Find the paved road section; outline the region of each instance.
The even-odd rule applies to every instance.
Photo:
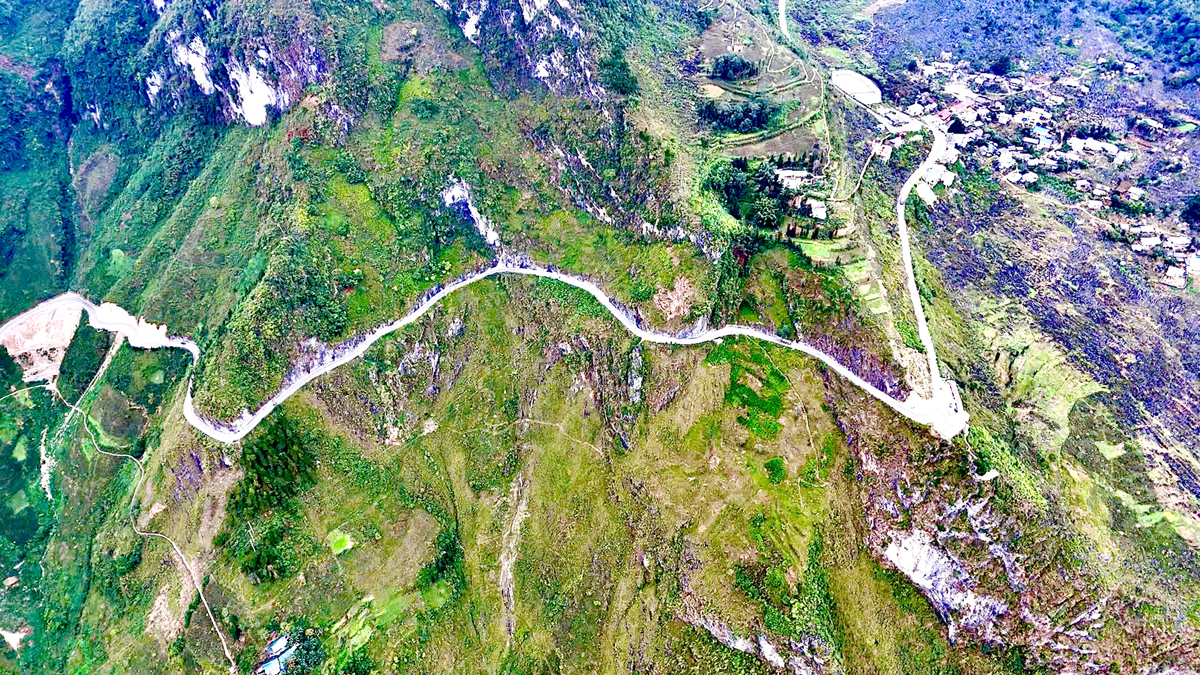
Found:
[[[697,345],[735,336],[755,338],[812,356],[852,383],[905,417],[932,429],[942,438],[952,438],[965,428],[968,416],[957,406],[950,406],[941,395],[931,400],[912,394],[904,401],[897,400],[871,384],[827,354],[805,343],[786,339],[756,328],[736,325],[700,331],[693,329],[675,335],[642,327],[640,321],[593,283],[572,274],[536,264],[526,256],[503,253],[490,266],[430,290],[412,311],[399,320],[385,324],[371,332],[324,350],[294,367],[278,392],[253,413],[247,411],[231,422],[212,421],[202,417],[194,408],[190,380],[184,403],[184,417],[198,431],[222,443],[233,443],[243,438],[280,404],[314,379],[361,356],[378,340],[416,321],[449,294],[486,278],[502,274],[515,274],[550,278],[584,290],[594,297],[629,331],[645,341],[661,344]],[[88,313],[90,324],[95,328],[124,334],[132,346],[142,348],[176,348],[188,350],[197,362],[201,353],[196,344],[187,338],[166,335],[165,329],[132,316],[120,308],[108,303],[98,306],[77,293],[66,293],[49,300],[8,322],[0,330],[0,336],[18,321],[32,313],[64,306],[78,306]]]

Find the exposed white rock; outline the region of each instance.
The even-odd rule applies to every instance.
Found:
[[[633,350],[631,361],[629,376],[629,393],[631,401],[635,404],[639,404],[642,399],[642,387],[644,382],[644,378],[641,372],[644,364],[642,344],[640,342],[637,347]]]
[[[549,0],[519,0],[520,5],[525,23],[530,24],[537,15],[549,5]]]
[[[176,64],[188,66],[193,78],[204,94],[211,95],[216,89],[211,77],[207,47],[200,37],[194,37],[188,44],[180,43],[181,35],[180,30],[174,29],[168,33],[167,42],[172,45],[173,58]]]
[[[518,556],[520,539],[523,523],[529,515],[528,501],[530,492],[528,479],[522,474],[518,474],[511,485],[508,502],[512,510],[512,518],[502,535],[502,548],[500,559],[499,585],[506,617],[505,624],[508,637],[511,640],[515,633],[516,624],[515,611],[515,582],[514,567]]]
[[[234,112],[241,115],[250,125],[260,126],[268,120],[267,110],[268,106],[282,106],[280,95],[253,64],[245,69],[235,61],[231,61],[229,66],[230,78],[237,90],[237,102],[231,101]]]
[[[27,627],[16,631],[8,631],[0,629],[0,633],[8,647],[14,651],[19,650],[22,640],[27,637],[31,636],[33,632],[31,628]]]
[[[767,639],[764,635],[759,635],[758,639],[760,652],[764,660],[765,660],[773,666],[777,668],[783,668],[785,664],[784,660],[780,655],[774,646]]]
[[[151,105],[157,104],[158,95],[164,86],[164,79],[162,73],[156,70],[151,73],[145,80],[147,88],[147,95]]]
[[[488,7],[488,0],[475,0],[478,4],[477,10],[472,8],[472,0],[465,0],[460,11],[467,16],[466,22],[462,23],[461,28],[465,37],[474,44],[478,44],[480,32],[479,23]]]
[[[471,199],[468,185],[462,179],[454,179],[442,194],[443,204],[450,206],[465,203],[479,233],[490,246],[498,246],[500,242],[499,234],[487,219],[477,209]]]
[[[975,583],[962,565],[938,548],[929,534],[920,529],[907,533],[892,532],[893,540],[888,546],[885,552],[886,559],[911,580],[930,600],[938,614],[947,622],[952,640],[955,632],[954,615],[960,616],[962,624],[970,628],[978,628],[1007,612],[1008,606],[1002,601],[978,594],[970,589]]]

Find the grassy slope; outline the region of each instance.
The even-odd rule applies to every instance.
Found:
[[[684,566],[707,608],[747,635],[772,612],[789,611],[802,624],[772,624],[771,631],[819,631],[836,645],[848,672],[982,672],[999,667],[967,649],[951,649],[924,599],[871,559],[856,463],[827,404],[845,402],[810,361],[743,341],[712,351],[646,348],[646,397],[637,405],[627,397],[630,340],[589,302],[554,285],[505,278],[452,297],[426,321],[380,344],[362,361],[324,379],[285,407],[290,418],[321,431],[319,482],[280,512],[297,567],[286,579],[254,583],[236,558],[250,524],[229,521],[234,544],[215,544],[235,470],[224,466],[226,450],[192,434],[179,417],[181,364],[136,364],[136,378],[112,384],[141,406],[155,371],[162,368],[169,402],[149,425],[151,492],[139,499],[141,513],[168,506],[151,524],[175,536],[211,577],[206,590],[247,659],[266,641],[272,622],[303,614],[318,626],[332,663],[344,663],[361,646],[378,664],[403,670],[542,669],[625,671],[657,661],[673,672],[752,672],[760,666],[674,620]],[[258,401],[280,381],[295,338],[317,334],[336,341],[398,315],[421,290],[482,260],[462,232],[441,246],[429,244],[438,192],[448,172],[465,177],[504,236],[546,260],[594,277],[657,323],[659,318],[643,291],[686,275],[700,291],[695,304],[709,308],[720,274],[685,245],[639,243],[579,212],[521,130],[566,119],[557,139],[585,150],[601,170],[634,175],[620,160],[606,167],[588,149],[604,137],[585,109],[537,95],[497,100],[481,65],[419,76],[380,61],[368,26],[366,68],[380,82],[355,133],[339,139],[316,112],[297,107],[267,129],[217,129],[180,118],[143,146],[120,152],[110,205],[99,205],[75,279],[90,295],[106,295],[200,339],[206,352],[198,396],[207,409],[225,416]],[[77,425],[54,452],[70,467],[50,557],[58,563],[44,592],[68,611],[45,618],[62,638],[22,653],[28,664],[65,664],[84,670],[218,668],[223,657],[201,611],[177,627],[194,595],[182,583],[166,546],[132,538],[122,509],[132,471],[93,456]],[[775,249],[752,260],[737,316],[779,327],[800,318],[816,330],[855,310],[835,275],[809,269]],[[974,358],[978,327],[949,300],[932,267],[920,267],[937,337],[952,371],[986,383],[966,395],[976,422],[1016,457],[1007,480],[1019,484],[1040,468],[1037,452],[1014,440],[1011,418]],[[648,77],[633,119],[674,153],[669,185],[677,196],[693,197],[704,153],[687,140],[687,119],[679,82]],[[514,506],[505,500],[518,474],[529,481],[529,513],[518,544],[513,642],[508,641],[497,563]],[[325,305],[283,309],[279,289],[297,269],[317,270],[319,284],[339,284]],[[433,561],[439,532],[454,533],[463,546],[462,577],[414,575]],[[669,46],[635,34],[631,60],[640,75]],[[1073,504],[1101,534],[1109,527],[1100,496],[1084,493]],[[790,316],[783,280],[829,314]],[[861,209],[880,221],[887,189],[871,179]],[[418,342],[443,354],[436,381],[426,356],[397,368]],[[356,546],[337,555],[323,543],[333,529],[349,534]],[[849,336],[880,352],[877,327],[866,321]],[[1074,414],[1067,444],[1090,435],[1091,422]],[[1035,402],[1058,417],[1083,408],[1056,400]],[[896,278],[884,276],[893,311],[905,312]],[[773,484],[764,464],[781,457],[788,479]],[[895,422],[871,404],[861,404],[868,423]],[[445,25],[436,28],[465,56],[474,53]],[[76,151],[85,159],[106,145],[97,137]],[[287,132],[306,129],[315,140],[291,143]],[[1027,371],[1021,387],[1040,386],[1037,372]],[[1044,477],[1033,489],[1067,491]],[[344,323],[328,322],[329,307],[344,311]],[[884,265],[894,251],[880,240]],[[900,424],[905,445],[916,436]]]
[[[246,646],[263,644],[267,623],[301,613],[322,627],[331,659],[345,659],[361,643],[378,663],[431,668],[492,670],[501,660],[526,667],[549,658],[565,671],[623,672],[641,662],[673,662],[681,672],[700,667],[735,672],[756,668],[674,621],[683,556],[698,558],[701,567],[688,573],[706,605],[744,634],[762,621],[763,606],[734,585],[733,562],[805,573],[826,568],[835,605],[814,616],[844,640],[842,656],[849,672],[939,672],[950,656],[924,600],[873,564],[861,547],[852,465],[830,415],[820,410],[824,387],[813,364],[786,353],[766,353],[748,341],[726,350],[747,383],[774,371],[791,406],[780,431],[763,436],[749,430],[748,409],[725,405],[734,365],[702,362],[706,350],[647,349],[649,396],[685,379],[676,401],[660,413],[641,416],[626,451],[605,432],[603,406],[618,404],[628,338],[608,321],[591,319],[524,279],[473,288],[448,302],[443,312],[376,348],[361,365],[316,385],[310,394],[287,405],[285,413],[326,429],[319,485],[301,496],[302,522],[290,541],[301,553],[301,575],[255,586],[205,534],[206,514],[221,498],[183,484],[184,503],[168,501],[192,455],[200,456],[208,482],[222,482],[217,449],[185,432],[159,447],[154,492],[142,501],[173,504],[153,521],[210,564],[210,590],[246,631]],[[427,497],[443,528],[456,528],[464,546],[465,587],[452,590],[411,580],[424,559],[405,538],[420,514],[396,503],[397,489]],[[104,652],[146,662],[166,653],[168,639],[138,637],[151,597],[118,619],[108,599],[93,591],[84,624],[106,633]],[[518,474],[529,482],[528,518],[521,530],[516,567],[515,640],[509,648],[497,575],[504,531],[517,507],[507,499]],[[426,365],[397,386],[385,365],[418,340],[439,340],[448,365],[463,360],[461,376],[434,380]],[[132,577],[148,582],[180,611],[187,593],[179,594],[175,574],[152,562],[167,551],[151,544]],[[184,633],[187,648],[161,665],[194,659],[215,664],[220,657],[199,613]],[[383,391],[408,397],[397,445],[387,444]],[[338,468],[362,463],[389,468],[388,488],[375,492]],[[334,527],[353,536],[357,546],[341,554],[302,542],[321,542]],[[585,341],[592,351],[550,363],[544,357],[551,345]],[[784,457],[789,479],[771,484],[762,465],[772,456]],[[445,341],[446,326],[465,317],[465,335]],[[812,559],[808,554],[819,525],[825,552]],[[350,403],[361,396],[377,403],[375,416]],[[435,380],[445,388],[432,400],[422,394]],[[519,463],[505,463],[507,448],[516,448]],[[365,611],[371,620],[338,622]],[[513,305],[534,310],[514,314]]]

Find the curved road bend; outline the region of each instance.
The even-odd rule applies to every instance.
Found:
[[[912,190],[920,179],[925,176],[932,165],[945,154],[948,142],[947,135],[927,119],[919,122],[934,135],[934,144],[928,156],[903,185],[898,195],[895,208],[903,261],[906,267],[908,288],[917,323],[918,332],[927,356],[931,380],[935,395],[943,387],[937,362],[935,347],[929,330],[916,283],[908,230],[905,217],[905,205]],[[780,31],[787,39],[791,39],[786,12],[787,0],[778,0],[778,23]],[[895,132],[901,130],[870,107],[862,106],[890,131]],[[853,96],[847,95],[857,103]]]
[[[928,156],[903,185],[898,195],[895,208],[897,219],[898,234],[901,245],[902,258],[906,269],[908,288],[917,323],[918,332],[927,356],[931,379],[935,393],[942,384],[937,361],[935,347],[927,323],[916,282],[910,244],[910,237],[906,221],[906,202],[917,182],[923,178],[934,164],[945,155],[948,142],[946,134],[939,129],[937,125],[926,120],[922,123],[934,135],[934,143]]]
[[[591,281],[536,264],[524,256],[501,254],[490,267],[465,276],[427,293],[417,307],[399,320],[383,325],[373,331],[321,352],[308,362],[295,367],[285,379],[283,388],[253,413],[246,411],[238,418],[228,423],[204,419],[194,408],[190,380],[184,403],[184,416],[194,428],[217,441],[228,444],[242,439],[279,405],[314,379],[361,356],[379,339],[416,321],[444,298],[459,289],[494,275],[517,274],[550,278],[584,290],[594,297],[629,331],[643,340],[657,344],[697,345],[733,336],[746,336],[766,341],[816,358],[861,389],[902,415],[921,425],[932,427],[943,438],[950,438],[962,431],[966,421],[960,413],[947,407],[938,399],[928,400],[912,395],[905,401],[897,400],[866,381],[830,356],[806,343],[786,339],[756,328],[732,325],[697,333],[686,332],[676,335],[647,329]],[[76,293],[64,293],[7,322],[0,330],[0,337],[17,321],[32,313],[65,306],[77,306],[87,311],[92,327],[125,333],[132,346],[144,348],[186,348],[197,361],[200,349],[188,338],[166,336],[163,330],[107,305],[102,309]]]

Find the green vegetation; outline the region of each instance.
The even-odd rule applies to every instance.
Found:
[[[863,536],[919,525],[917,509],[990,495],[1002,543],[1053,575],[1030,580],[1036,594],[1079,562],[1060,512],[1081,513],[1101,543],[1116,541],[1131,565],[1182,554],[1175,513],[1156,504],[1141,445],[1131,436],[1088,428],[1085,406],[1074,407],[1055,453],[1032,446],[1016,415],[1046,412],[1038,380],[1020,367],[1000,386],[984,347],[963,327],[935,270],[919,255],[917,272],[944,358],[973,412],[970,437],[936,444],[809,358],[746,339],[699,349],[637,343],[587,293],[555,281],[500,277],[458,293],[351,364],[309,384],[238,446],[224,447],[183,426],[178,408],[190,375],[201,414],[226,420],[261,404],[295,364],[402,315],[427,289],[485,264],[493,255],[462,208],[441,201],[448,180],[461,178],[509,248],[590,277],[656,327],[739,321],[818,345],[882,386],[904,386],[883,329],[890,320],[908,346],[921,346],[904,302],[895,302],[895,257],[889,196],[871,166],[861,190],[818,224],[774,174],[781,168],[851,172],[866,145],[857,111],[820,93],[810,52],[769,43],[776,35],[735,35],[761,62],[723,53],[708,73],[729,83],[754,78],[771,99],[734,95],[698,106],[703,124],[725,135],[695,142],[690,77],[731,30],[758,30],[728,12],[643,2],[539,10],[581,15],[584,39],[552,34],[530,41],[522,19],[505,38],[502,15],[487,14],[478,46],[428,3],[232,3],[213,9],[187,0],[158,15],[151,4],[0,1],[0,315],[7,317],[64,288],[115,302],[198,342],[204,358],[193,368],[186,352],[117,348],[103,377],[95,373],[112,346],[108,336],[81,326],[66,356],[58,389],[85,410],[65,425],[66,409],[41,388],[0,401],[0,561],[20,583],[0,599],[3,626],[29,626],[36,636],[0,662],[30,672],[209,672],[226,668],[221,647],[168,542],[135,536],[128,523],[169,536],[206,569],[201,591],[247,672],[270,639],[285,634],[298,649],[288,672],[582,672],[761,673],[769,667],[681,621],[687,601],[744,636],[808,640],[845,672],[984,673],[970,638],[951,646],[927,601],[902,575],[880,569]],[[161,69],[172,57],[166,37],[204,40],[214,79],[224,86],[236,60],[271,50],[268,78],[319,63],[320,81],[286,83],[290,107],[255,129],[229,118],[224,95],[203,96],[188,68]],[[609,96],[595,104],[569,94],[576,72],[549,88],[530,82],[529,66],[556,52],[567,69],[590,62]],[[960,171],[966,206],[978,217],[1004,198],[988,172]],[[927,497],[896,517],[879,509],[878,495],[913,489]],[[849,7],[793,7],[811,27],[832,27]],[[144,462],[146,481],[135,496],[136,466],[95,452],[91,436]],[[1075,494],[1051,495],[1049,475],[1080,472],[1090,483]],[[848,41],[812,47],[847,63],[870,58]],[[887,171],[916,167],[927,143],[907,143]],[[17,366],[0,354],[2,394],[22,387]],[[865,217],[876,245],[832,233]],[[1154,597],[1134,617],[1156,621],[1179,613]],[[147,105],[146,76],[167,73],[160,103]],[[1024,540],[1059,542],[1066,552],[1047,561]],[[913,201],[914,227],[932,229],[938,217]],[[1003,592],[1003,579],[980,576],[981,592]],[[973,565],[989,558],[966,546],[953,551]],[[972,481],[994,467],[1003,480]],[[1069,185],[1044,186],[1070,199]]]
[[[287,672],[302,675],[321,672],[321,667],[327,658],[327,654],[321,639],[323,631],[318,627],[314,627],[305,617],[292,617],[281,626],[281,632],[285,632],[289,637],[289,646],[295,646],[296,650],[287,665]]]
[[[780,105],[762,98],[743,101],[717,101],[706,99],[700,103],[697,109],[700,119],[710,124],[718,130],[741,133],[747,133],[767,129],[778,117],[782,110]]]
[[[264,511],[284,506],[287,502],[315,484],[314,470],[316,459],[312,446],[318,441],[314,432],[301,426],[281,413],[277,412],[269,416],[244,445],[241,461],[245,474],[230,498],[229,510],[238,520],[247,521]]]
[[[718,57],[714,60],[711,71],[711,76],[715,79],[720,79],[735,82],[739,80],[755,77],[759,74],[759,67],[757,63],[751,62],[737,54],[726,54]]]
[[[1168,86],[1181,87],[1196,81],[1200,76],[1200,16],[1194,3],[1183,0],[1140,0],[1134,2],[1103,8],[1108,9],[1108,18],[1104,21],[1115,34],[1124,48],[1135,55],[1161,61],[1171,74],[1165,79]]]
[[[748,564],[739,564],[734,569],[734,586],[749,598],[758,602],[762,606],[764,626],[772,632],[795,637],[817,637],[822,644],[832,648],[839,659],[843,640],[838,627],[838,604],[833,596],[823,562],[824,541],[822,533],[818,530],[809,543],[803,576],[794,589],[789,588],[780,561],[770,564],[762,560]],[[751,526],[757,530],[764,521],[752,519]]]
[[[780,483],[786,479],[788,474],[786,466],[782,457],[773,457],[766,462],[764,467],[767,472],[768,478],[771,483],[776,484]]]
[[[600,61],[600,74],[606,86],[612,91],[620,95],[628,97],[637,94],[640,90],[637,79],[630,70],[630,66],[620,48],[614,45],[608,57]]]
[[[725,396],[725,402],[729,405],[745,408],[745,414],[737,416],[737,421],[759,436],[767,439],[774,438],[781,428],[777,420],[783,409],[783,399],[789,388],[787,378],[770,361],[763,350],[751,347],[745,355],[741,349],[735,350],[731,341],[727,341],[711,351],[706,359],[709,364],[730,364],[729,384]]]
[[[775,166],[769,161],[758,162],[752,166],[744,159],[739,158],[728,162],[722,161],[714,164],[705,181],[705,188],[717,194],[728,212],[752,227],[768,229],[777,229],[792,210],[791,203],[797,193],[785,188],[775,172]]]
[[[1200,231],[1200,195],[1193,195],[1185,198],[1183,208],[1180,214],[1181,219],[1190,225],[1193,230]]]

